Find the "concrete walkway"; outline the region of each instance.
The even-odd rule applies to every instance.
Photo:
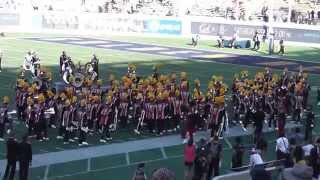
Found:
[[[147,150],[166,147],[182,144],[182,140],[179,135],[171,135],[167,136],[132,141],[120,143],[114,143],[105,145],[90,147],[83,148],[71,150],[63,150],[65,151],[47,153],[34,155],[32,163],[32,168],[43,166],[47,166],[52,164],[63,163],[79,160],[95,158],[95,157],[108,156],[112,155],[132,152],[137,151]],[[231,128],[230,128],[227,134],[225,134],[227,144],[231,149],[231,145],[227,138],[229,137],[240,136],[252,134],[253,130],[252,128],[248,128],[248,132],[244,132],[240,127],[236,126]],[[209,138],[209,132],[205,131],[200,131],[202,132],[197,132],[194,138],[196,142],[201,138]],[[6,164],[6,160],[0,160],[0,168],[1,172],[5,172],[4,171]],[[288,123],[286,128],[293,128],[297,126],[296,124]],[[264,128],[264,132],[272,131],[267,128]]]

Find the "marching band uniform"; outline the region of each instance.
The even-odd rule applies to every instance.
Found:
[[[47,126],[45,116],[45,106],[44,104],[45,98],[43,94],[41,94],[38,96],[38,100],[37,105],[36,103],[34,107],[35,111],[35,117],[34,126],[37,140],[42,141],[43,139],[44,138],[46,139],[47,137]],[[43,136],[42,138],[42,132],[44,133],[44,137]]]
[[[17,83],[16,94],[16,100],[17,114],[18,120],[24,120],[24,112],[26,107],[26,103],[27,95],[28,94],[26,90],[27,86],[26,86],[27,84],[23,81],[25,80],[19,79]]]
[[[8,116],[8,107],[9,99],[6,95],[3,99],[3,103],[1,107],[0,105],[0,141],[4,141],[3,136],[4,138],[5,124],[6,123],[9,121]]]
[[[67,60],[67,56],[64,50],[62,53],[62,54],[59,59],[60,61],[59,60],[60,68],[60,75],[62,73],[62,69],[63,65]]]
[[[312,112],[312,108],[310,107],[308,107],[307,110],[306,115],[305,130],[305,140],[306,142],[311,139],[312,139],[312,131],[314,127],[315,114]]]
[[[146,103],[145,102],[146,116],[147,121],[149,132],[149,133],[153,133],[154,132],[155,122],[155,116],[156,106],[154,102],[154,96],[151,92],[148,96],[148,99]]]
[[[99,120],[100,126],[102,129],[101,135],[100,142],[106,143],[106,140],[110,140],[112,139],[110,133],[109,127],[111,123],[112,114],[112,97],[108,96],[110,97],[107,97],[107,100],[105,105],[103,105],[100,115],[100,119]]]
[[[161,135],[162,135],[165,129],[164,130],[165,122],[165,110],[167,105],[164,101],[163,97],[162,97],[163,95],[161,94],[157,95],[161,97],[158,97],[158,102],[156,104],[156,116],[155,116],[157,127],[157,131],[158,129],[157,133]]]
[[[28,97],[27,101],[26,116],[26,120],[25,118],[26,125],[28,129],[28,135],[31,136],[33,132],[34,126],[35,114],[35,110],[33,105],[33,101],[31,97]]]
[[[127,120],[128,110],[128,94],[125,92],[121,92],[120,95],[119,113],[119,115],[121,124],[125,127],[127,124],[128,118]]]
[[[77,109],[76,113],[76,117],[78,121],[79,135],[79,146],[86,145],[88,145],[87,141],[86,143],[87,134],[89,129],[88,128],[88,122],[87,113],[88,113],[86,108],[85,106],[86,102],[83,98],[80,103],[80,107],[78,108]]]
[[[181,107],[182,103],[181,99],[180,92],[179,90],[176,90],[175,95],[173,102],[173,122],[174,126],[173,126],[175,130],[178,128],[179,128],[179,126],[181,119]]]
[[[90,63],[91,63],[93,70],[93,71],[97,73],[97,77],[95,78],[99,78],[99,69],[98,71],[99,59],[95,56],[97,55],[93,54],[93,58],[92,58]]]
[[[55,117],[57,112],[58,112],[56,104],[56,99],[57,101],[58,96],[54,96],[53,92],[51,91],[47,91],[47,95],[48,97],[46,105],[47,105],[46,109],[51,109],[51,107],[54,111],[54,114],[48,114],[49,124],[50,127],[55,129],[56,127],[55,122],[56,124],[56,117]]]
[[[64,143],[64,144],[68,144],[70,139],[70,126],[72,115],[71,103],[69,99],[68,98],[65,102],[65,106],[63,110],[62,119],[61,127],[60,127],[64,133],[64,139],[63,137]]]

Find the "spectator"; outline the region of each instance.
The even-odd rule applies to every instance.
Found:
[[[288,168],[284,169],[283,173],[281,175],[281,179],[284,180],[314,180],[316,179],[312,178],[313,173],[313,169],[305,164],[306,163],[299,161],[301,162],[296,163],[292,168]]]
[[[261,166],[257,166],[253,167],[253,168],[250,172],[251,180],[271,180],[271,174],[265,170],[264,166],[260,165]]]
[[[137,168],[137,169],[134,174],[132,180],[147,180],[147,177],[144,170],[145,165],[144,163],[140,163]]]
[[[308,140],[306,144],[302,147],[304,152],[304,155],[307,162],[308,165],[310,161],[310,154],[311,150],[315,147],[314,146],[312,142],[312,140]]]
[[[175,175],[176,174],[172,171],[166,168],[158,168],[160,169],[155,169],[157,170],[153,171],[151,178],[151,180],[176,180]]]
[[[301,146],[296,146],[294,150],[293,151],[293,156],[295,163],[297,163],[301,161],[304,161],[304,154],[303,150]]]
[[[298,127],[296,127],[294,133],[294,135],[293,133],[290,139],[291,139],[295,142],[293,144],[297,146],[300,145],[302,145],[302,143],[304,140],[303,134],[301,133],[301,129]]]
[[[187,144],[184,149],[184,158],[186,171],[185,172],[185,180],[191,180],[192,174],[192,169],[196,154],[196,149],[192,138],[190,138]]]
[[[282,134],[276,141],[276,148],[277,160],[285,160],[284,165],[287,169],[287,167],[292,167],[293,163],[293,161],[290,152],[289,142],[287,138]]]
[[[205,180],[207,179],[207,175],[208,167],[209,163],[206,156],[207,152],[205,148],[206,147],[201,147],[198,152],[194,162],[194,174],[193,179],[200,180]]]
[[[236,168],[244,166],[243,165],[243,161],[244,147],[242,143],[242,141],[240,137],[237,137],[235,141],[236,141],[236,143],[233,147],[232,164],[232,168]]]
[[[310,165],[313,169],[314,170],[313,177],[319,179],[320,179],[320,139],[319,137],[316,141],[316,143],[314,147],[314,148],[311,149],[310,154]]]
[[[306,114],[305,129],[305,141],[312,140],[312,131],[314,127],[314,123],[315,115],[312,110],[312,106],[308,106],[306,110]]]
[[[19,169],[20,180],[27,180],[28,178],[28,173],[30,164],[31,166],[32,158],[32,150],[30,142],[28,138],[28,135],[27,135],[23,137],[23,141],[19,144],[19,163],[20,171]]]
[[[251,150],[249,165],[250,166],[254,167],[252,166],[254,166],[263,164],[264,162],[261,156],[258,151],[254,148]]]
[[[9,175],[9,180],[13,180],[14,178],[15,173],[16,169],[16,165],[18,154],[18,144],[13,134],[10,134],[10,135],[7,141],[7,157],[6,155],[7,160],[7,164],[4,176],[4,180],[6,180]]]
[[[222,146],[219,140],[218,136],[214,136],[212,140],[209,145],[209,150],[210,150],[208,159],[210,163],[209,165],[208,178],[209,180],[213,174],[214,178],[215,176],[219,176],[220,162],[221,158]]]

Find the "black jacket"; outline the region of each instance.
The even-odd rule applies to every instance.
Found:
[[[32,151],[31,144],[26,142],[21,142],[19,145],[19,160],[22,161],[27,161],[31,162],[32,160]]]
[[[18,144],[16,140],[12,138],[9,138],[7,142],[7,160],[10,161],[16,161],[18,158]]]

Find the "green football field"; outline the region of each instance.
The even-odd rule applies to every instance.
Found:
[[[58,73],[58,59],[63,49],[71,56],[74,61],[84,63],[88,61],[93,53],[97,54],[100,60],[100,71],[102,79],[106,81],[109,75],[112,74],[119,78],[127,72],[127,67],[128,63],[133,63],[137,65],[137,75],[147,76],[152,72],[152,67],[156,64],[161,64],[160,72],[177,72],[186,71],[188,74],[188,78],[192,81],[196,78],[200,79],[203,89],[206,89],[206,84],[212,75],[223,75],[225,80],[230,85],[234,74],[246,69],[252,77],[258,71],[263,71],[263,68],[227,64],[221,63],[197,61],[198,60],[184,61],[178,60],[168,56],[150,55],[142,53],[136,53],[85,47],[32,41],[23,39],[23,37],[61,37],[62,35],[18,34],[8,34],[8,36],[0,39],[0,47],[4,53],[2,65],[4,69],[0,74],[0,96],[9,95],[11,100],[11,109],[14,109],[14,95],[15,81],[27,50],[33,50],[37,52],[41,59],[41,63],[53,72],[55,81],[59,80]],[[183,179],[183,172],[182,145],[177,146],[134,152],[128,154],[121,154],[58,164],[54,164],[44,167],[33,168],[31,171],[31,179],[58,179],[69,180],[73,179],[82,180],[93,178],[99,180],[101,179],[120,180],[130,179],[138,162],[147,162],[146,168],[149,175],[153,169],[160,167],[169,167],[176,172],[178,179]],[[34,154],[41,154],[79,148],[76,144],[63,145],[62,142],[55,139],[58,130],[50,129],[50,141],[40,143],[33,140],[33,148]],[[188,47],[189,39],[179,38],[149,38],[117,36],[111,37],[102,37],[108,39],[144,43],[148,43],[180,47]],[[296,46],[288,46],[287,53],[284,58],[293,59],[301,61],[312,61],[320,64],[320,48]],[[123,129],[119,132],[113,134],[114,139],[112,143],[118,143],[146,138],[150,138],[150,135],[138,136],[132,132],[132,126],[128,129]],[[310,79],[311,87],[310,102],[314,107],[316,114],[320,114],[319,107],[316,106],[316,87],[320,85],[320,75],[311,74]],[[229,138],[224,141],[222,172],[225,174],[230,166],[231,152],[229,141],[232,145],[235,139]],[[269,144],[268,153],[264,156],[268,160],[275,159],[274,146],[275,133],[270,133],[265,137],[268,137]],[[258,52],[247,50],[221,49],[220,51],[231,53],[254,55],[266,55],[266,48]],[[18,137],[21,137],[26,131],[25,127],[20,122],[15,122],[15,131]],[[198,48],[218,50],[214,47],[214,41],[201,41]],[[100,145],[97,137],[93,136],[88,141],[92,146],[96,146]],[[0,158],[4,160],[6,151],[3,142],[0,145]],[[246,143],[251,144],[252,142],[250,137],[243,137]],[[319,134],[320,130],[319,125],[315,128],[315,133]]]

